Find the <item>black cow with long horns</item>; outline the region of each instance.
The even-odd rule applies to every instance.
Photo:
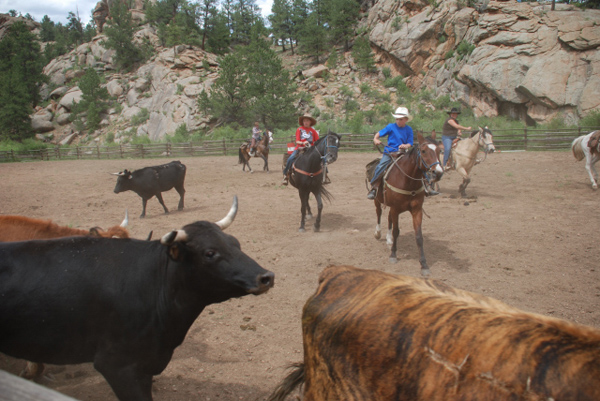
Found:
[[[163,200],[161,193],[175,188],[180,196],[178,210],[184,209],[184,195],[185,193],[184,184],[186,172],[186,166],[179,161],[173,161],[167,164],[139,169],[132,172],[127,170],[117,173],[110,173],[118,176],[117,182],[113,192],[117,193],[132,190],[142,198],[143,204],[143,210],[140,218],[145,217],[147,201],[155,196],[163,207],[165,214],[169,212]]]
[[[151,241],[126,239],[79,237],[6,243],[0,243],[0,351],[10,356],[40,363],[61,364],[76,364],[90,362],[105,378],[120,401],[152,401],[152,377],[161,373],[171,360],[174,351],[183,341],[190,327],[206,306],[249,294],[260,295],[274,285],[274,274],[264,269],[242,251],[238,240],[222,231],[233,221],[237,211],[237,197],[234,202],[227,216],[217,223],[199,221],[167,233],[159,240]]]

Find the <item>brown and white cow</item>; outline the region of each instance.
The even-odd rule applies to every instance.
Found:
[[[35,219],[23,216],[10,215],[4,216],[0,216],[0,242],[9,242],[50,239],[75,236],[83,236],[113,238],[131,238],[126,227],[128,223],[127,211],[125,218],[120,226],[114,226],[105,231],[99,227],[93,227],[88,230],[78,229],[64,226],[60,226],[50,220]],[[44,365],[40,363],[27,362],[26,368],[21,372],[21,376],[30,379],[37,379],[42,376],[44,369]]]
[[[59,238],[73,236],[87,236],[111,238],[130,238],[129,233],[126,227],[128,223],[128,219],[127,214],[121,225],[111,227],[105,231],[98,227],[94,227],[88,230],[78,229],[65,226],[60,226],[50,220],[35,219],[23,216],[10,215],[4,216],[0,216],[0,242],[10,242],[40,239],[46,239]]]
[[[304,401],[361,400],[462,401],[477,400],[572,400],[585,401],[600,400],[600,330],[516,309],[494,299],[450,287],[437,281],[395,275],[373,270],[364,270],[349,266],[332,266],[323,271],[317,291],[304,306],[302,319],[304,350],[304,362],[296,367],[269,400],[282,400],[299,384],[304,383]]]

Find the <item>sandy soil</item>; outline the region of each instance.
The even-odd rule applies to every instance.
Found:
[[[276,275],[275,287],[265,295],[244,297],[208,307],[192,326],[183,345],[178,348],[168,368],[154,380],[154,399],[159,401],[204,400],[263,400],[285,374],[285,368],[302,357],[300,312],[306,299],[316,290],[318,273],[329,264],[347,264],[406,275],[419,276],[418,252],[409,214],[400,215],[399,263],[390,265],[385,240],[374,240],[375,214],[373,202],[366,199],[364,165],[378,155],[374,153],[341,153],[337,162],[330,167],[332,202],[325,205],[321,231],[299,233],[300,205],[296,189],[279,186],[281,154],[271,155],[271,174],[263,173],[261,159],[251,159],[255,174],[243,173],[236,157],[181,158],[188,168],[186,183],[186,209],[177,212],[178,195],[174,190],[162,195],[172,212],[166,216],[155,198],[149,202],[146,219],[139,219],[141,200],[134,192],[113,194],[116,178],[107,173],[165,163],[171,160],[129,160],[42,162],[0,165],[0,213],[52,219],[60,224],[84,228],[95,226],[105,227],[120,223],[127,208],[131,214],[130,229],[132,236],[143,239],[153,229],[155,238],[195,220],[217,221],[228,211],[234,194],[239,196],[240,213],[228,232],[239,239],[244,251]],[[528,311],[567,319],[600,328],[600,270],[597,257],[600,192],[592,190],[582,162],[576,162],[570,152],[496,153],[474,168],[467,200],[456,198],[460,178],[456,172],[446,173],[441,182],[442,195],[426,199],[423,229],[426,256],[434,278],[463,289],[491,296]],[[42,384],[81,400],[116,400],[108,385],[90,364],[74,366],[49,366]],[[24,362],[0,355],[0,368],[18,374]]]

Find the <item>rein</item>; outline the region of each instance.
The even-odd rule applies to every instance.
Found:
[[[298,168],[295,166],[296,162],[295,161],[292,167],[294,171],[309,177],[313,178],[318,175],[322,173],[326,168],[327,164],[327,157],[329,152],[329,148],[339,148],[334,145],[328,145],[329,138],[329,134],[323,138],[325,145],[324,153],[322,154],[317,146],[313,146],[318,155],[321,160],[321,169],[318,171],[313,173],[311,172],[307,172]],[[325,181],[325,173],[322,180]]]
[[[396,159],[391,167],[387,171],[383,178],[383,181],[386,187],[397,193],[405,195],[414,196],[421,192],[425,190],[425,186],[423,184],[418,190],[409,191],[397,188],[388,183],[387,180],[388,176],[392,169],[394,167],[398,168],[406,177],[414,181],[423,181],[423,178],[415,178],[409,175],[398,165],[398,161],[403,157],[401,156]],[[417,146],[417,166],[420,171],[424,173],[424,178],[428,180],[426,172],[430,170],[434,166],[441,163],[438,161],[428,166],[423,159],[420,150]],[[421,170],[421,164],[426,167],[426,171]]]

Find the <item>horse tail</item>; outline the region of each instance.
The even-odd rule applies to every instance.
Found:
[[[330,202],[332,201],[333,197],[333,195],[322,185],[321,184],[319,191],[319,192],[323,198]]]
[[[238,164],[243,164],[245,163],[245,159],[243,153],[243,148],[242,150],[243,144],[239,149],[239,157]]]
[[[269,396],[268,401],[281,401],[285,400],[288,395],[297,387],[303,384],[305,380],[304,363],[296,363],[290,366],[291,371],[278,386],[273,393]]]
[[[584,151],[583,153],[582,143],[584,136],[580,136],[580,137],[574,139],[571,147],[573,154],[577,161],[581,161],[585,156]]]

